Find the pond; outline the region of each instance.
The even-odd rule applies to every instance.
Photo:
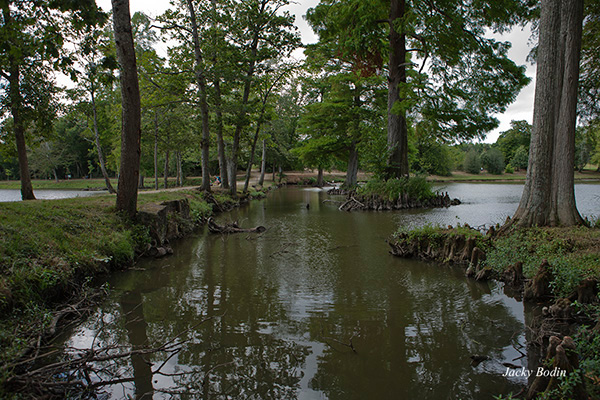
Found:
[[[282,188],[269,193],[268,198],[217,218],[221,222],[236,220],[244,227],[263,225],[269,229],[264,234],[211,235],[203,231],[174,245],[175,255],[159,260],[142,260],[135,269],[113,275],[110,281],[111,295],[86,322],[70,331],[63,339],[68,346],[82,349],[105,346],[158,347],[166,343],[180,343],[177,351],[127,357],[107,364],[101,378],[120,377],[120,383],[106,388],[109,398],[172,398],[257,399],[490,399],[493,395],[517,392],[527,383],[524,377],[505,377],[506,363],[533,369],[538,356],[526,350],[526,326],[533,313],[519,301],[504,294],[502,286],[496,282],[481,283],[465,279],[463,269],[390,256],[385,240],[402,224],[469,222],[473,226],[502,221],[515,210],[523,186],[491,184],[449,184],[443,189],[464,200],[462,205],[445,209],[390,212],[340,212],[325,191],[308,188]],[[577,191],[583,214],[592,214],[597,208],[597,185],[579,185]],[[490,358],[475,366],[470,357],[478,354]]]
[[[62,190],[40,189],[34,191],[34,194],[37,199],[58,199],[80,197],[85,197],[92,196],[97,194],[106,193],[106,191],[92,191],[70,190]],[[6,189],[0,189],[0,202],[10,202],[21,201],[21,194],[20,190]]]

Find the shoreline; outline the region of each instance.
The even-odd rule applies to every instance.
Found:
[[[107,296],[109,290],[105,285],[107,277],[115,271],[134,268],[137,261],[145,257],[160,257],[170,254],[171,243],[189,236],[205,225],[208,218],[247,204],[252,200],[264,198],[271,187],[240,196],[234,200],[221,190],[213,190],[209,196],[197,190],[182,190],[140,194],[138,202],[138,216],[134,223],[124,222],[114,212],[114,196],[104,195],[54,200],[50,202],[0,202],[0,263],[3,267],[0,276],[0,309],[4,315],[0,320],[1,353],[0,366],[0,394],[14,395],[21,390],[15,378],[37,362],[42,349],[67,326],[86,317],[93,308]],[[13,249],[14,243],[20,243],[22,248]]]

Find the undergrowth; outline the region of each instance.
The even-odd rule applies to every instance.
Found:
[[[424,177],[418,176],[405,179],[370,180],[363,186],[357,188],[357,194],[362,195],[376,195],[391,201],[395,201],[402,195],[408,195],[409,198],[421,201],[433,198],[436,194],[432,189],[430,184]]]

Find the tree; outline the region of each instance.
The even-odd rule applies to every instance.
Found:
[[[526,170],[528,165],[528,160],[529,158],[528,151],[524,145],[518,147],[510,161],[511,166],[518,170]]]
[[[464,159],[464,168],[466,172],[474,174],[479,174],[481,169],[482,164],[481,162],[481,158],[476,150],[472,149],[467,152]]]
[[[531,126],[528,122],[523,120],[517,121],[512,120],[511,123],[511,128],[506,131],[501,132],[494,146],[498,148],[503,154],[506,160],[512,160],[515,155],[515,153],[519,147],[523,146],[528,153],[531,136]],[[511,163],[514,168],[515,165]],[[523,167],[524,170],[527,167]]]
[[[533,122],[527,178],[519,206],[509,227],[515,223],[519,226],[576,225],[585,223],[576,208],[574,193],[574,178],[575,132],[580,53],[582,33],[583,9],[583,0],[566,1],[556,0],[542,0],[539,30],[539,42],[537,56],[537,72]]]
[[[203,63],[203,56],[200,47],[200,42],[196,17],[196,12],[192,0],[187,0],[187,4],[190,18],[194,50],[194,73],[196,80],[196,84],[198,88],[199,102],[201,113],[202,137],[201,141],[202,157],[202,182],[201,189],[210,192],[209,154],[210,133],[209,128],[209,114],[207,100],[207,86],[205,74],[202,67]]]
[[[64,38],[56,26],[71,26],[75,29],[80,29],[86,24],[93,24],[103,17],[93,1],[89,0],[75,2],[67,0],[45,1],[22,1],[6,0],[1,3],[2,17],[0,52],[0,74],[5,90],[2,96],[2,102],[10,112],[13,122],[12,126],[18,155],[21,184],[21,194],[23,200],[35,199],[32,188],[26,148],[25,131],[30,123],[35,123],[37,131],[49,131],[52,122],[55,87],[50,77],[52,68],[67,68],[72,61],[63,53]]]
[[[228,163],[230,192],[232,196],[237,196],[237,180],[236,175],[240,150],[240,139],[242,131],[248,124],[248,105],[251,90],[257,69],[263,68],[263,63],[276,58],[288,55],[300,42],[297,33],[293,31],[293,18],[287,11],[282,14],[277,12],[289,4],[288,0],[243,0],[236,4],[236,18],[243,24],[236,39],[240,41],[245,67],[243,78],[243,88],[235,123],[231,155]]]
[[[483,167],[491,174],[499,175],[503,173],[505,166],[504,157],[501,151],[495,148],[491,148],[483,153],[481,158]]]
[[[114,33],[117,53],[120,69],[120,77],[122,101],[121,157],[116,206],[117,211],[122,211],[132,219],[137,210],[137,197],[140,161],[141,119],[141,109],[135,51],[133,40],[129,7],[129,0],[112,0]]]
[[[388,161],[387,177],[403,177],[408,175],[408,135],[407,116],[411,115],[415,122],[430,121],[436,128],[436,135],[446,140],[455,138],[470,139],[482,136],[499,122],[490,114],[504,111],[522,87],[528,83],[523,67],[516,66],[507,56],[509,45],[485,38],[486,30],[500,32],[513,24],[527,19],[530,9],[528,1],[468,2],[460,0],[441,0],[422,2],[410,2],[403,0],[393,0],[389,3],[372,0],[325,0],[309,11],[307,17],[322,42],[328,43],[338,52],[356,60],[357,68],[366,73],[380,73],[387,68],[388,86],[388,123],[387,127]],[[420,62],[420,67],[411,59],[413,53]]]

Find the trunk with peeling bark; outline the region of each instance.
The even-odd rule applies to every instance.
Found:
[[[583,0],[543,0],[541,11],[533,126],[526,182],[520,203],[511,223],[522,227],[537,226],[565,226],[583,224],[583,220],[577,211],[574,194],[574,166],[576,109],[583,12]]]
[[[394,110],[394,105],[397,105],[401,101],[399,85],[406,83],[406,38],[404,32],[398,32],[396,24],[400,19],[404,18],[406,5],[404,0],[391,0],[389,17],[390,25],[390,44],[388,90],[388,105],[387,138],[388,157],[386,174],[387,178],[394,178],[407,177],[409,173],[408,156],[408,142],[407,137],[408,133],[405,112],[400,110]]]
[[[107,172],[100,141],[99,131],[97,119],[97,112],[95,98],[95,87],[92,81],[90,91],[91,99],[93,114],[93,123],[94,129],[95,141],[101,172],[105,181],[105,184],[109,193],[114,195],[116,192],[111,183]]]
[[[136,62],[128,0],[112,0],[114,35],[116,46],[117,57],[120,67],[120,78],[122,102],[121,159],[116,207],[117,211],[123,211],[131,218],[135,217],[137,206],[138,180],[140,164],[141,118],[141,109]]]
[[[207,88],[206,79],[202,67],[202,53],[201,53],[196,15],[192,0],[187,0],[187,2],[192,28],[192,36],[193,40],[195,61],[194,66],[194,70],[196,81],[198,87],[201,116],[202,129],[201,152],[202,176],[202,180],[201,189],[205,191],[210,191],[209,150],[210,139],[209,124],[209,114],[207,100]]]

